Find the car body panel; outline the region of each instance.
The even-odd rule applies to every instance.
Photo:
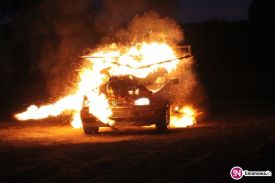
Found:
[[[124,78],[125,76],[121,78],[123,79],[117,78],[112,78],[106,84],[103,88],[106,95],[108,99],[109,105],[112,111],[110,119],[115,121],[115,126],[143,126],[155,124],[166,109],[167,100],[155,95],[145,87],[139,84],[135,80]],[[84,107],[81,111],[81,116],[82,122],[87,126],[92,126],[101,127],[108,126],[97,119],[90,113],[88,107]],[[146,98],[150,100],[149,105],[135,105],[135,101],[142,98]],[[115,87],[114,91],[110,92],[111,88],[110,85]],[[116,83],[116,79],[119,81]]]

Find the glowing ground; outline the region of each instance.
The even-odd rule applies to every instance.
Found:
[[[74,129],[67,125],[57,125],[56,121],[23,123],[13,122],[0,122],[0,182],[22,182],[26,181],[47,182],[112,182],[133,181],[142,182],[146,181],[165,182],[221,182],[230,181],[229,172],[233,166],[237,165],[250,170],[273,170],[271,165],[274,160],[274,146],[275,138],[274,127],[275,115],[270,115],[263,118],[252,114],[234,114],[229,115],[222,115],[192,128],[170,130],[167,134],[156,134],[152,128],[134,128],[117,131],[105,130],[96,136],[85,136],[81,129]],[[245,177],[246,181],[253,181],[258,179]],[[267,182],[272,180],[268,178],[260,178]]]

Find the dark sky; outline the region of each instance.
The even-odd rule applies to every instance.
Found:
[[[177,21],[184,23],[193,22],[203,21],[211,19],[220,20],[236,21],[241,20],[248,19],[248,14],[247,10],[252,0],[145,0],[139,2],[154,2],[154,7],[158,7],[162,10],[159,12],[166,12],[167,15],[172,15],[172,17],[176,16]],[[100,7],[102,0],[93,0],[96,6]],[[125,3],[128,1],[124,0],[119,1],[113,0],[113,2],[121,2]],[[132,3],[129,7],[137,5]],[[138,2],[139,0],[134,1]],[[138,9],[138,7],[135,8]],[[120,4],[122,3],[117,3]]]
[[[203,21],[211,19],[226,20],[242,20],[248,18],[247,10],[252,0],[150,0],[155,2],[158,5],[159,2],[167,2],[162,5],[165,10],[167,4],[174,4],[172,11],[176,11],[177,21],[184,23],[192,22]],[[0,25],[6,22],[10,22],[9,17],[0,16]],[[100,4],[102,0],[94,0],[95,4]],[[3,13],[0,7],[1,12]]]
[[[251,0],[178,0],[179,5],[180,9],[180,15],[179,19],[181,22],[202,21],[209,19],[230,20],[240,20],[247,19],[247,11],[249,4],[253,1]]]

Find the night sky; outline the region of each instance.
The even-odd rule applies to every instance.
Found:
[[[177,0],[180,5],[180,15],[179,19],[182,23],[183,22],[202,21],[211,19],[228,20],[241,20],[246,19],[248,18],[247,11],[249,4],[253,1],[251,0]]]
[[[182,23],[197,22],[213,19],[217,20],[221,20],[234,21],[244,20],[248,18],[247,10],[252,0],[150,0],[156,3],[156,5],[165,6],[161,9],[169,9],[168,12],[175,12],[171,14],[176,15],[176,20]],[[0,24],[10,23],[10,20],[4,16],[0,16]],[[101,4],[102,0],[94,0],[93,2],[96,4]],[[170,9],[168,4],[173,4]],[[0,12],[3,13],[3,9],[0,8]],[[164,4],[159,2],[165,2]]]

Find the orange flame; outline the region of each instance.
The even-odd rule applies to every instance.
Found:
[[[170,45],[166,43],[160,43],[156,42],[150,43],[142,42],[144,43],[138,43],[131,47],[123,46],[118,46],[114,44],[102,48],[83,57],[88,61],[89,65],[83,68],[79,75],[80,81],[78,82],[76,92],[73,94],[66,96],[55,103],[38,107],[34,105],[32,105],[24,112],[14,115],[19,120],[28,120],[32,119],[36,120],[46,118],[52,116],[56,116],[60,115],[66,111],[70,111],[73,115],[73,119],[71,123],[74,128],[78,128],[82,127],[80,112],[84,95],[88,97],[90,112],[92,114],[102,122],[106,124],[113,125],[115,121],[109,120],[112,113],[111,109],[108,103],[107,97],[99,91],[100,86],[106,82],[111,76],[128,75],[128,74],[133,75],[139,78],[146,78],[151,73],[155,72],[160,68],[164,69],[169,73],[175,69],[179,62],[176,54]],[[186,113],[187,116],[182,119],[191,126],[190,120],[194,121],[194,115],[185,108],[178,111]],[[172,60],[168,62],[161,62],[165,60]],[[177,123],[173,123],[177,127]]]
[[[179,109],[179,107],[178,106],[174,108],[174,112],[175,114],[171,116],[170,123],[170,127],[175,128],[179,128],[184,127],[191,126],[195,124],[196,124],[196,118],[198,114],[198,112],[192,107],[187,105]]]

